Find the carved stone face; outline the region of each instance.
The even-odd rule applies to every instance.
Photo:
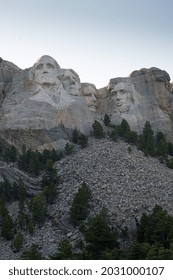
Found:
[[[129,110],[129,108],[131,97],[131,92],[130,87],[126,84],[121,82],[119,83],[114,85],[112,89],[111,90],[111,99],[113,103],[114,104],[116,109],[121,113],[125,112]]]
[[[89,84],[82,87],[82,94],[84,98],[87,105],[91,111],[95,112],[97,107],[97,91],[95,87]]]
[[[60,71],[60,67],[58,64],[52,57],[48,56],[43,56],[34,64],[33,69],[34,67],[34,75],[36,83],[43,85],[53,85],[57,84],[58,80],[58,75]]]
[[[61,74],[60,77],[61,80],[64,88],[69,94],[76,96],[80,95],[81,85],[79,77],[77,73],[71,69],[70,70],[66,69],[63,69]]]

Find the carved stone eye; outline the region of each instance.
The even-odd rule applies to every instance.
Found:
[[[38,70],[44,69],[43,68],[43,64],[39,64],[36,68]]]
[[[111,91],[112,96],[113,96],[117,95],[117,91],[113,90],[114,91]]]
[[[127,91],[123,89],[119,91],[121,92],[119,93],[123,94],[127,93]]]
[[[53,69],[55,68],[53,64],[48,63],[47,66],[48,68]]]

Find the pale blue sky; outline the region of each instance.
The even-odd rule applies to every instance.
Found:
[[[23,69],[32,66],[37,59],[42,55],[47,54],[55,58],[62,68],[73,68],[79,75],[82,82],[88,82],[93,83],[99,88],[107,85],[110,78],[122,76],[127,76],[134,70],[155,66],[167,71],[173,81],[173,37],[172,33],[173,21],[172,10],[173,12],[173,0],[167,0],[78,0],[0,0],[0,7],[1,11],[0,22],[0,55],[3,59],[11,61]]]

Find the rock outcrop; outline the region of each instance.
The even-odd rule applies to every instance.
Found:
[[[69,139],[74,128],[78,129],[85,134],[90,134],[90,128],[93,122],[93,117],[82,96],[74,96],[64,88],[60,78],[61,68],[54,59],[48,56],[43,56],[36,62],[32,68],[18,72],[14,77],[11,85],[8,90],[4,101],[1,108],[1,119],[0,123],[1,135],[4,139],[7,139],[8,143],[15,145],[19,150],[23,144],[33,149],[54,148],[56,149],[62,148]]]
[[[20,69],[20,68],[11,62],[4,60],[1,58],[0,59],[0,83],[7,83],[11,82],[14,75],[16,73],[21,70]]]
[[[148,69],[142,69],[138,71],[133,72],[130,77],[135,88],[140,94],[142,109],[140,113],[142,115],[144,122],[145,120],[150,121],[152,126],[155,131],[160,130],[164,132],[173,139],[172,124],[173,126],[172,111],[173,107],[172,106],[173,96],[171,91],[170,80],[168,73],[157,68],[152,68]]]
[[[140,221],[142,213],[151,214],[153,207],[157,204],[163,207],[169,214],[173,215],[173,210],[172,206],[173,202],[173,170],[160,163],[157,159],[144,156],[142,152],[132,145],[132,152],[128,153],[129,144],[120,141],[116,142],[105,139],[97,139],[89,138],[89,144],[87,148],[78,150],[78,152],[63,158],[54,164],[60,178],[60,182],[58,188],[58,196],[53,204],[48,206],[48,217],[42,227],[35,227],[33,236],[28,233],[24,232],[24,251],[33,244],[37,244],[41,246],[43,255],[47,260],[50,255],[55,253],[58,244],[62,239],[68,238],[73,245],[81,236],[78,227],[74,227],[69,222],[69,208],[77,191],[84,180],[92,193],[92,198],[90,202],[90,206],[89,217],[94,216],[104,207],[108,209],[111,225],[118,230],[124,228],[128,228],[128,242],[134,238],[136,229],[136,221]],[[4,238],[0,238],[0,246],[1,250],[0,259],[20,259],[21,252],[14,254],[11,247],[11,241],[5,241]],[[18,202],[14,202],[9,204],[9,211],[15,223],[18,215]],[[12,178],[9,164],[3,168],[8,179]],[[26,173],[22,178],[29,189]]]
[[[15,163],[7,163],[3,161],[0,161],[0,182],[3,182],[5,177],[12,185],[14,182],[19,183],[20,179],[25,185],[27,190],[27,194],[29,195],[33,195],[39,193],[37,192],[41,190],[40,184],[41,180],[41,176],[39,177],[33,177],[31,176],[19,169],[17,164]]]
[[[8,61],[4,60],[1,57],[0,60],[0,104],[1,104],[5,96],[5,93],[8,89],[8,85],[12,80],[13,76],[18,72],[20,71],[20,68],[19,68],[14,64]]]
[[[42,56],[30,69],[21,70],[13,64],[4,60],[0,59],[0,127],[1,137],[10,144],[14,144],[19,151],[24,143],[29,148],[41,150],[45,148],[51,149],[53,148],[57,149],[62,148],[71,139],[72,131],[76,128],[85,134],[89,134],[95,119],[102,121],[106,112],[109,115],[113,124],[119,124],[122,119],[126,119],[132,128],[140,134],[146,121],[150,122],[154,131],[160,130],[166,134],[168,139],[173,141],[173,97],[169,74],[165,71],[156,68],[144,69],[132,72],[130,76],[111,79],[106,87],[98,89],[92,83],[81,83],[79,75],[73,69],[62,69],[56,61],[50,56]]]
[[[156,68],[151,68],[149,69],[141,69],[141,70],[132,72],[130,76],[126,78],[117,78],[111,79],[107,87],[99,90],[98,109],[100,113],[104,114],[105,112],[110,115],[114,123],[119,123],[123,118],[127,120],[132,128],[140,133],[146,121],[150,122],[154,131],[161,130],[167,135],[169,139],[173,139],[173,120],[172,116],[173,108],[172,106],[173,98],[171,87],[170,78],[167,72]]]

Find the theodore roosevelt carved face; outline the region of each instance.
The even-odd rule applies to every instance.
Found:
[[[87,105],[91,111],[95,112],[97,107],[97,91],[96,87],[92,84],[86,83],[82,83],[82,95],[84,98]]]

